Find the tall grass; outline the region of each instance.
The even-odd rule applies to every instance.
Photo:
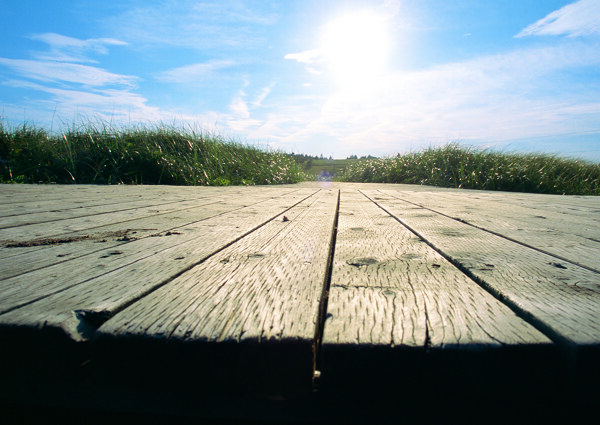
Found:
[[[94,125],[90,123],[56,134],[28,124],[12,128],[0,121],[0,182],[44,183],[145,184],[200,185],[274,184],[299,182],[303,179],[302,170],[288,154],[267,151],[220,138],[162,125],[153,127],[135,127],[116,129],[104,123]]]
[[[388,158],[370,159],[357,161],[348,165],[340,177],[341,181],[362,182],[405,183],[446,187],[556,194],[600,195],[600,165],[579,160],[562,158],[550,155],[534,154],[509,154],[478,150],[453,144]]]

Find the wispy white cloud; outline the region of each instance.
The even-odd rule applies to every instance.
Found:
[[[139,45],[172,46],[200,49],[221,48],[225,46],[247,46],[265,39],[260,29],[275,22],[279,16],[270,10],[277,5],[258,2],[253,4],[246,2],[213,0],[200,2],[193,0],[168,0],[158,3],[136,3],[144,5],[127,7],[123,13],[106,19],[103,24],[110,32]]]
[[[253,108],[254,107],[258,107],[262,106],[263,101],[267,98],[275,85],[276,84],[272,83],[267,86],[262,88],[255,99],[252,103]]]
[[[204,63],[198,63],[175,68],[161,72],[156,75],[157,80],[165,82],[184,84],[188,84],[202,81],[214,77],[216,72],[233,66],[237,63],[231,60],[214,60]]]
[[[294,140],[329,138],[339,140],[338,146],[331,149],[343,153],[390,153],[425,144],[446,143],[453,140],[494,142],[519,138],[583,132],[600,132],[600,103],[597,99],[597,88],[572,85],[563,79],[563,87],[557,87],[555,78],[572,69],[600,66],[600,50],[597,45],[571,41],[554,46],[520,49],[508,53],[481,57],[461,62],[451,63],[416,71],[403,71],[390,73],[364,87],[348,88],[332,93],[324,99],[320,96],[313,99],[312,104],[290,107],[272,113],[261,128],[279,136],[282,143],[290,143]],[[318,151],[319,145],[309,149]]]
[[[161,116],[159,108],[146,105],[147,101],[143,96],[124,89],[99,89],[83,90],[53,87],[24,80],[11,80],[3,84],[38,91],[51,95],[46,99],[41,98],[37,102],[28,104],[31,108],[43,108],[44,105],[59,116],[67,117],[72,115],[76,110],[78,114],[96,117],[111,117],[130,119],[139,119],[150,120]]]
[[[527,27],[517,34],[516,37],[522,37],[534,35],[566,35],[571,37],[589,35],[596,35],[600,34],[600,0],[580,0],[567,5],[549,14],[545,17]]]
[[[128,44],[114,38],[101,38],[79,39],[55,33],[42,33],[29,36],[31,39],[43,42],[49,46],[49,51],[41,52],[37,51],[32,53],[35,58],[39,60],[46,60],[72,62],[85,62],[96,63],[97,61],[88,57],[90,53],[105,55],[109,52],[107,46],[119,46]]]
[[[60,82],[81,84],[89,86],[103,86],[117,84],[129,86],[135,85],[136,77],[112,73],[97,67],[73,63],[37,60],[18,59],[0,58],[0,65],[10,68],[14,71],[18,72],[21,77],[29,78],[40,81],[51,82]]]
[[[35,59],[0,58],[0,67],[8,69],[2,82],[5,86],[16,87],[44,93],[24,102],[29,110],[35,111],[38,117],[51,113],[70,117],[75,113],[98,117],[119,117],[145,116],[147,120],[157,116],[159,109],[147,106],[147,99],[133,91],[137,87],[138,77],[110,72],[98,66],[91,65],[94,61],[87,55],[108,53],[108,46],[123,45],[121,41],[110,38],[78,39],[54,33],[36,34],[30,38],[46,43],[49,49],[44,52],[29,52]]]
[[[236,96],[235,96],[231,103],[229,107],[234,116],[238,118],[245,119],[249,118],[250,114],[247,103],[244,98],[245,93],[241,92]]]
[[[295,60],[301,63],[308,64],[312,64],[322,57],[323,54],[322,49],[312,49],[296,53],[290,53],[285,55],[283,59]]]
[[[305,70],[311,74],[316,75],[320,75],[323,73],[322,69],[325,61],[325,57],[323,49],[318,48],[316,49],[311,49],[296,53],[289,53],[284,55],[284,59],[290,60],[294,60],[300,63],[305,64]]]
[[[223,114],[220,118],[221,122],[230,130],[236,133],[242,133],[244,137],[259,138],[264,134],[263,129],[265,122],[263,111],[263,102],[269,96],[275,84],[272,83],[262,88],[250,102],[247,98],[250,96],[243,90],[240,90],[233,98],[229,105],[229,114]]]
[[[96,120],[103,122],[110,122],[116,125],[131,123],[154,124],[165,122],[172,124],[190,125],[203,131],[212,131],[219,133],[215,125],[224,122],[224,115],[216,112],[207,112],[199,114],[189,114],[167,110],[150,104],[144,96],[126,89],[97,89],[83,90],[51,87],[33,82],[20,80],[4,81],[5,85],[39,91],[48,94],[47,98],[40,97],[15,105],[8,104],[3,106],[8,116],[17,117],[25,112],[27,121],[33,117],[36,121],[49,125],[65,120],[81,120],[85,123],[90,123]]]

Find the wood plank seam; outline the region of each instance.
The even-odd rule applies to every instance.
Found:
[[[327,317],[327,309],[333,269],[333,262],[335,255],[335,249],[337,236],[341,195],[341,190],[338,189],[338,196],[330,243],[330,249],[328,255],[324,282],[320,302],[317,326],[315,328],[315,334],[314,338],[315,344],[315,354],[313,372],[313,387],[316,391],[321,372],[320,370],[321,362],[321,350],[325,324]]]
[[[575,347],[572,342],[568,340],[543,322],[511,300],[505,297],[498,291],[476,275],[457,260],[448,255],[443,251],[433,244],[417,231],[401,219],[397,217],[377,202],[369,197],[361,191],[361,193],[371,200],[381,209],[418,237],[424,242],[477,284],[509,308],[519,317],[531,325],[547,337],[560,348],[568,352],[569,357]]]
[[[221,212],[216,214],[173,227],[161,230],[159,233],[173,231],[189,225],[196,224],[226,214],[264,202],[266,200],[259,200],[259,201],[242,206],[226,211]],[[26,272],[9,275],[0,278],[0,281],[19,276],[29,272],[53,266],[57,264],[63,263],[83,257],[87,255],[91,255],[106,249],[104,246],[97,250],[91,251],[79,256],[72,256],[66,259],[35,268],[31,268]],[[111,237],[111,232],[105,233],[101,233],[95,236],[85,234],[81,235],[82,230],[56,235],[60,241],[61,237],[67,240],[71,238],[93,239],[96,238],[102,239]],[[122,221],[108,225],[103,225],[86,229],[87,230],[92,230],[123,223],[139,220],[150,217],[155,217],[163,215],[171,214],[199,207],[197,204],[196,206],[187,207],[177,210],[162,212],[150,216],[138,217]],[[111,249],[131,242],[135,240],[143,239],[156,236],[157,233],[131,239],[125,240],[123,244],[119,244]],[[217,204],[221,201],[217,201],[200,205],[203,207],[209,205]],[[35,239],[27,242],[45,241],[47,239]],[[46,245],[41,242],[39,250],[44,249]],[[130,229],[124,231],[126,237]],[[0,241],[0,243],[6,243],[11,241]],[[10,248],[10,244],[4,246]],[[67,235],[77,235],[70,237]],[[295,192],[293,191],[287,194]]]
[[[458,217],[454,217],[439,211],[394,195],[394,194],[382,192],[381,190],[377,190],[383,194],[389,195],[404,202],[414,205],[451,219],[489,233],[534,250],[572,264],[600,274],[600,270],[580,263],[540,248],[502,234],[498,232],[476,225]]]
[[[219,201],[215,201],[200,205],[196,205],[175,210],[169,210],[162,212],[155,212],[151,214],[136,217],[118,222],[119,223],[125,223],[145,218],[169,214],[176,212],[184,211],[188,209],[196,208],[200,206],[205,206],[217,204],[219,203]],[[107,226],[107,224],[103,224],[96,226],[88,227],[73,231],[53,234],[49,236],[55,237],[59,237],[75,233],[92,230]],[[52,223],[58,221],[73,220],[85,217],[69,217],[67,218],[38,223],[31,223],[23,225],[8,227],[5,229],[20,227],[35,225],[46,223]],[[136,209],[143,209],[141,208],[132,208],[130,209],[120,210],[96,214],[89,216],[91,217]],[[15,241],[7,240],[2,240],[0,243],[9,243]],[[111,225],[117,224],[112,221]],[[33,243],[39,239],[34,239]]]
[[[312,389],[316,351],[314,339],[326,274],[326,269],[339,191],[322,190],[287,212],[282,208],[268,224],[162,288],[123,310],[101,326],[92,340],[92,354],[98,361],[97,368],[113,373],[116,368],[164,389],[164,383],[180,387],[181,381],[199,391],[198,382],[205,380],[211,384],[207,391],[244,392],[276,397],[308,392]],[[152,359],[140,361],[139,356],[156,350],[170,349],[163,372],[148,374],[145,364],[152,368]],[[129,354],[115,359],[105,355],[120,346]],[[289,219],[283,220],[282,213]]]
[[[312,196],[319,192],[314,192],[283,211],[238,237],[212,253],[182,270],[164,281],[150,288],[141,295],[129,301],[109,315],[107,314],[101,316],[104,320],[99,323],[94,323],[95,329],[99,327],[106,321],[124,309],[177,278],[179,276],[199,265],[223,250],[264,226],[289,210]],[[5,314],[34,303],[40,300],[48,297],[68,290],[76,286],[83,284],[96,278],[92,277],[83,281],[70,285],[64,287],[52,292],[28,301],[0,311],[0,314]],[[123,265],[111,271],[117,270],[128,267],[132,264],[139,262],[150,256],[155,255],[152,253],[147,256],[136,260],[134,262]],[[88,328],[85,333],[90,334],[91,330]],[[85,318],[85,315],[80,315],[77,317]],[[224,214],[224,212],[216,215],[217,216]]]
[[[270,220],[264,223],[252,231],[248,233],[242,237],[215,252],[214,255],[222,251],[256,230],[272,221],[279,216],[283,215],[282,222],[288,222],[290,221],[284,214],[293,208],[319,192],[316,192],[311,195],[299,201],[295,204],[291,206],[286,210],[275,216]],[[179,325],[179,322],[172,330],[168,335],[167,339],[171,339],[174,335]],[[267,244],[276,239],[279,234],[283,229],[281,231],[273,235],[266,243]],[[223,282],[222,284],[218,286],[217,292],[221,290],[225,286],[227,282]],[[218,339],[223,338],[224,330],[221,335],[219,335]],[[185,318],[182,315],[180,322]],[[315,202],[319,199],[314,199],[316,200],[312,202]],[[256,257],[260,258],[260,254]],[[209,260],[208,256],[205,260]],[[217,304],[213,307],[216,308]]]
[[[4,226],[0,225],[0,229],[6,229],[10,228],[26,226],[34,224],[38,224],[75,219],[80,218],[91,217],[119,212],[129,211],[139,209],[145,209],[160,206],[179,203],[182,201],[170,201],[166,202],[154,204],[113,210],[101,212],[90,214],[86,214],[75,216],[60,218],[56,218],[48,220],[29,222],[20,223],[12,225]],[[210,202],[205,205],[213,204],[217,202]]]
[[[429,308],[427,304],[427,300],[423,299],[424,310],[423,311],[425,318],[424,324],[425,326],[424,333],[425,331],[425,339],[423,347],[426,353],[431,352],[433,344],[432,345],[432,340],[430,332],[431,327],[432,327],[430,318],[428,312]]]

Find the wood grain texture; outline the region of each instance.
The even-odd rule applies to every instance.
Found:
[[[139,200],[135,201],[124,199],[120,202],[112,202],[108,204],[95,205],[91,204],[84,204],[76,208],[56,208],[52,210],[37,213],[21,214],[14,214],[0,218],[0,229],[48,223],[66,220],[78,219],[106,214],[122,213],[134,216],[149,210],[155,211],[158,213],[165,210],[180,209],[209,204],[216,201],[210,198],[201,198],[199,199],[172,200],[156,199],[149,202],[146,200]]]
[[[2,229],[0,237],[4,240],[13,241],[26,241],[60,236],[69,233],[93,230],[117,222],[123,223],[133,220],[177,211],[188,208],[201,208],[212,205],[228,198],[236,199],[235,193],[225,198],[219,197],[215,199],[206,199],[198,201],[188,201],[184,200],[180,202],[163,204],[156,200],[147,204],[143,201],[138,204],[146,206],[129,209],[120,209],[111,204],[112,210],[102,213],[72,217],[58,218],[62,213],[58,212],[47,221]]]
[[[600,283],[599,274],[573,264],[558,261],[553,257],[474,227],[392,197],[386,198],[378,192],[365,191],[379,204],[418,234],[467,274],[478,281],[489,291],[560,346],[564,357],[562,363],[570,382],[566,387],[571,391],[579,391],[592,398],[600,395],[597,389],[597,381],[600,377],[600,366],[596,360],[600,354]]]
[[[112,315],[205,259],[216,251],[241,238],[301,201],[315,194],[315,189],[295,189],[282,196],[270,191],[268,198],[260,201],[260,191],[248,191],[247,206],[234,211],[225,203],[218,215],[202,220],[200,212],[196,222],[186,224],[176,233],[133,241],[134,248],[126,249],[120,247],[122,254],[93,256],[85,261],[71,263],[71,268],[65,268],[63,264],[20,276],[20,281],[7,292],[6,280],[0,283],[1,301],[12,310],[0,316],[0,339],[4,347],[0,354],[0,379],[21,386],[38,387],[38,383],[49,383],[62,388],[63,383],[79,382],[95,386],[89,382],[89,341],[98,327]],[[29,303],[20,307],[13,303],[24,300]],[[36,394],[28,390],[24,391],[35,400]],[[131,263],[132,255],[141,257]],[[127,260],[119,259],[120,255],[127,256]],[[108,385],[107,390],[114,389],[114,385]],[[153,357],[155,361],[160,361],[160,357]]]
[[[598,274],[574,265],[563,265],[550,256],[433,212],[391,197],[387,198],[367,191],[367,195],[371,196],[377,203],[414,230],[439,250],[485,284],[500,297],[537,320],[560,338],[574,344],[596,344],[600,337],[600,319],[596,312],[600,310],[600,280]]]
[[[76,194],[77,196],[67,195],[61,199],[45,199],[50,195],[37,194],[35,201],[27,201],[10,204],[0,204],[0,228],[6,227],[52,221],[134,209],[138,207],[145,207],[149,208],[155,205],[173,204],[194,201],[214,202],[223,199],[239,196],[243,193],[251,192],[259,194],[277,193],[278,196],[297,189],[291,188],[274,191],[273,188],[257,187],[250,188],[228,187],[219,189],[214,187],[206,187],[191,189],[183,191],[178,187],[159,186],[155,187],[149,187],[143,186],[136,191],[117,189],[111,192],[106,190],[95,193]]]
[[[548,339],[525,322],[389,215],[360,193],[342,191],[341,206],[328,312],[330,316],[326,323],[324,343],[384,344],[393,346],[402,345],[426,347],[457,347],[461,345],[505,345],[550,343]],[[340,312],[353,311],[358,315],[337,314],[338,308]],[[363,294],[374,301],[360,299]],[[401,314],[394,318],[394,311]],[[382,326],[391,326],[386,331]],[[342,295],[349,291],[351,296]]]
[[[198,213],[198,221],[186,225],[168,235],[140,239],[108,249],[1,281],[0,286],[3,296],[0,300],[0,312],[16,311],[0,317],[0,323],[10,323],[12,316],[19,323],[55,325],[61,327],[64,319],[66,332],[77,338],[79,323],[71,312],[78,309],[91,309],[95,306],[98,311],[108,311],[124,304],[148,290],[198,262],[315,192],[310,190],[296,192],[290,195],[272,199],[232,211],[227,204],[213,206],[212,210],[204,209]],[[58,314],[58,319],[54,318],[53,313]]]
[[[463,375],[465,386],[486,383],[498,387],[498,381],[510,384],[529,379],[528,388],[537,384],[555,358],[555,350],[549,339],[517,316],[507,307],[466,276],[439,254],[363,195],[355,191],[342,190],[336,249],[323,340],[323,380],[338,388],[349,387],[354,391],[381,391],[388,385],[392,387],[402,380],[408,392],[430,379],[430,384]],[[458,353],[469,359],[474,352],[478,354],[467,363],[454,362]],[[523,373],[525,367],[531,367],[533,359],[545,366]],[[519,347],[521,359],[515,362],[511,351]],[[499,376],[499,370],[511,369],[512,373]],[[433,369],[439,375],[435,381],[430,374]],[[475,377],[469,372],[476,369],[479,374]],[[352,375],[346,372],[352,367]]]
[[[456,219],[515,240],[576,264],[583,265],[600,273],[600,199],[596,197],[584,198],[585,204],[578,197],[576,206],[573,202],[560,204],[560,196],[547,196],[543,198],[527,194],[508,196],[504,193],[466,193],[461,195],[441,193],[434,196],[420,192],[400,192],[387,190],[383,192],[403,200],[417,204]]]
[[[73,406],[107,408],[95,399],[120,400],[119,409],[132,403],[143,409],[165,409],[198,400],[218,400],[223,409],[231,405],[222,400],[245,400],[250,407],[254,398],[238,398],[242,393],[279,398],[311,391],[315,366],[320,373],[316,392],[326,412],[332,399],[344,410],[349,404],[370,408],[420,405],[424,410],[442,404],[449,409],[466,400],[473,404],[492,399],[492,408],[537,400],[562,400],[566,395],[595,402],[599,396],[600,366],[600,279],[590,268],[599,267],[594,250],[598,229],[598,198],[497,193],[403,185],[321,183],[309,182],[291,186],[214,188],[198,187],[0,185],[0,220],[17,225],[0,229],[0,240],[8,240],[7,231],[23,242],[48,239],[44,244],[0,249],[0,400],[7,394],[20,394],[9,400],[23,404],[69,396]],[[569,260],[542,253],[538,249],[553,250]],[[339,189],[339,224],[334,227]],[[65,244],[49,240],[53,237],[69,239]],[[126,204],[137,209],[121,211]],[[568,261],[582,262],[587,269]]]
[[[165,380],[189,383],[188,377],[193,377],[197,387],[211,389],[227,383],[228,391],[242,390],[263,392],[272,396],[310,390],[316,353],[315,342],[334,220],[336,215],[337,191],[321,190],[317,196],[308,199],[285,213],[286,219],[274,220],[126,309],[100,327],[92,344],[98,354],[98,362],[106,360],[106,351],[115,350],[136,354],[109,362],[106,370],[136,374],[136,382],[146,366],[140,366],[142,348],[153,350],[168,346],[170,354],[180,360],[161,371],[156,380],[163,385]],[[194,358],[211,358],[210,362],[189,363],[184,360]],[[187,366],[182,370],[176,366],[183,363]]]
[[[193,205],[170,212],[157,212],[152,215],[141,218],[128,217],[123,221],[113,222],[87,230],[64,233],[56,237],[36,239],[32,241],[23,241],[20,247],[0,248],[0,262],[11,265],[0,270],[0,280],[15,276],[96,253],[101,257],[107,252],[114,252],[114,247],[148,237],[155,237],[160,235],[181,233],[181,228],[187,227],[215,216],[231,212],[273,198],[272,192],[254,194],[250,197],[245,197],[235,193],[225,197],[221,195],[209,204],[203,204]],[[283,190],[275,198],[296,192]]]

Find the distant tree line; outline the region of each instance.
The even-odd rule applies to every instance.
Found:
[[[371,155],[365,156],[361,156],[360,158],[356,155],[352,155],[350,156],[349,156],[345,159],[352,160],[356,160],[361,159],[359,160],[370,159],[377,159],[377,157]]]
[[[304,154],[297,154],[293,152],[289,155],[295,160],[296,163],[301,164],[302,164],[307,161],[311,160],[324,159],[322,154],[321,153],[320,157],[315,155],[315,156]]]
[[[294,160],[296,164],[300,165],[305,171],[310,170],[313,165],[313,160],[333,160],[333,156],[326,157],[322,154],[319,155],[297,154],[293,152],[288,155]],[[377,157],[371,155],[358,157],[357,155],[352,155],[346,158],[348,160],[360,160],[377,159]]]

